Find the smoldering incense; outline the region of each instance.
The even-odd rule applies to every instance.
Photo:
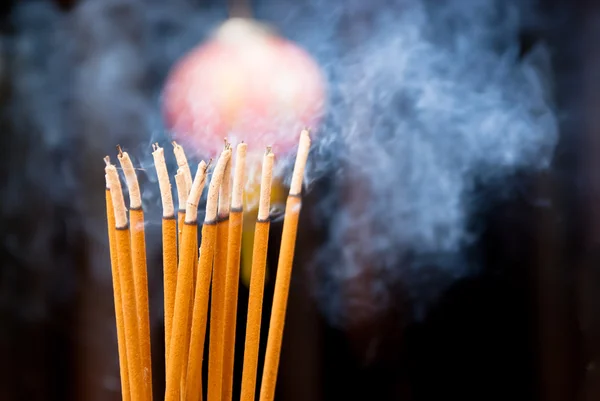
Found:
[[[207,199],[205,219],[202,230],[202,239],[198,264],[198,278],[194,296],[192,322],[190,346],[190,353],[187,368],[187,378],[186,399],[193,401],[198,401],[202,393],[202,384],[200,380],[202,369],[202,358],[204,351],[206,328],[208,313],[208,303],[212,269],[216,238],[216,227],[219,191],[221,186],[226,166],[231,156],[231,149],[225,149],[221,154],[217,163],[209,187]]]
[[[247,318],[241,393],[241,401],[254,401],[256,389],[256,378],[257,374],[261,321],[268,242],[270,226],[269,215],[273,170],[274,155],[268,147],[263,159],[260,191],[259,210],[255,227],[249,297]]]
[[[177,273],[177,260],[178,256],[177,247],[177,221],[175,215],[173,201],[172,190],[164,155],[164,149],[157,144],[153,144],[153,154],[154,162],[157,173],[163,210],[162,231],[163,269],[164,291],[165,350],[165,360],[168,360],[168,353],[172,328],[172,322],[174,309]]]
[[[129,401],[131,398],[127,357],[122,296],[116,238],[116,228],[115,217],[108,175],[106,175],[106,196],[107,220],[111,268],[116,322],[121,384],[122,397],[124,401]],[[105,163],[110,164],[108,157]]]
[[[243,201],[247,146],[244,142],[237,145],[236,151],[231,208],[229,223],[229,228],[227,254],[225,294],[225,301],[223,345],[223,369],[222,392],[222,401],[232,401],[233,372],[235,351],[235,342],[239,277],[243,219]]]
[[[190,187],[186,182],[184,168],[180,166],[175,177],[179,198],[179,211],[183,217],[179,242],[174,216],[175,210],[163,150],[155,143],[153,150],[163,205],[163,263],[165,271],[165,288],[166,400],[178,401],[182,399],[198,401],[203,393],[202,372],[211,284],[213,288],[212,302],[219,310],[214,315],[216,332],[208,350],[217,362],[209,365],[216,372],[208,386],[212,400],[231,401],[240,255],[243,219],[243,202],[247,145],[241,144],[237,147],[232,191],[231,184],[231,150],[228,144],[218,159],[208,191],[199,257],[197,245],[198,204],[207,180],[207,163],[201,162]],[[113,284],[123,399],[151,401],[152,393],[148,391],[150,367],[145,366],[144,344],[150,345],[150,335],[142,331],[142,318],[149,299],[141,297],[138,290],[139,272],[146,273],[141,194],[135,170],[127,153],[119,149],[119,157],[129,189],[131,208],[129,220],[117,168],[106,159],[107,203]],[[308,132],[302,132],[287,204],[271,322],[260,399],[272,399],[276,380],[298,220],[303,173],[310,144]],[[242,384],[243,400],[253,398],[255,389],[264,285],[266,254],[268,248],[269,214],[274,158],[273,153],[268,148],[263,161],[253,261]],[[142,235],[134,236],[134,226],[141,228]],[[219,233],[219,223],[227,229]],[[214,286],[217,275],[220,284]],[[139,287],[147,289],[147,282]],[[197,269],[197,282],[193,283]],[[183,149],[176,148],[181,155]]]
[[[299,147],[294,168],[290,190],[286,204],[285,214],[280,251],[268,337],[260,395],[260,401],[273,401],[274,397],[284,328],[288,296],[292,270],[299,215],[301,207],[301,193],[303,177],[311,142],[308,131],[304,130],[301,135]]]
[[[172,143],[177,164],[182,173],[186,183],[187,191],[190,191],[192,186],[192,177],[191,172],[186,155],[185,154],[183,147],[182,147],[174,141]]]
[[[217,221],[217,235],[215,249],[212,278],[209,347],[208,376],[208,386],[207,397],[209,401],[220,401],[221,397],[223,368],[223,341],[224,307],[227,251],[229,224],[229,214],[231,202],[231,163],[229,159],[225,166],[219,191]],[[225,150],[230,150],[230,144],[225,139]]]
[[[197,237],[197,210],[200,197],[206,181],[206,163],[201,162],[198,168],[197,173],[191,188],[186,207],[186,218],[183,229],[177,280],[176,295],[170,346],[168,356],[165,400],[172,401],[179,401],[181,388],[181,378],[184,365],[187,361],[186,352],[187,345],[189,312],[192,288],[193,269],[195,265],[195,253]]]
[[[140,343],[137,319],[136,299],[131,254],[130,234],[123,195],[120,180],[115,166],[107,162],[105,170],[113,204],[115,219],[115,236],[122,297],[124,323],[129,382],[131,399],[136,400],[145,399],[142,364],[140,353]]]
[[[143,370],[143,381],[144,385],[145,399],[152,400],[152,392],[151,379],[152,375],[149,318],[148,285],[146,259],[144,217],[141,200],[141,193],[136,173],[131,160],[127,152],[123,152],[119,146],[119,151],[118,158],[125,176],[127,185],[129,190],[130,204],[130,209],[129,213],[130,221],[131,248],[136,301],[136,305],[138,316],[138,326],[140,342],[140,348]]]

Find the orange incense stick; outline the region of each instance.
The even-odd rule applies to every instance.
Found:
[[[182,168],[178,168],[177,174],[175,176],[179,204],[177,225],[178,229],[178,247],[179,251],[178,254],[180,259],[182,252],[181,248],[183,244],[182,239],[182,235],[185,222],[186,212],[185,212],[189,191]],[[185,367],[187,363],[187,359],[189,344],[189,331],[190,327],[189,326],[185,333],[184,342],[184,349],[182,358],[184,365],[182,372],[184,372],[181,376],[181,389],[185,387]],[[196,269],[193,269],[192,284],[192,295],[196,279]],[[190,301],[194,300],[190,296]],[[190,314],[191,312],[191,305],[190,307]],[[188,320],[192,321],[189,317]]]
[[[212,401],[220,401],[221,397],[223,362],[223,335],[225,286],[226,282],[226,271],[229,224],[229,217],[231,197],[231,165],[229,161],[225,167],[221,184],[218,204],[217,227],[217,235],[214,258],[212,281],[211,301],[208,374],[208,381],[207,400]],[[231,147],[226,140],[225,149]]]
[[[129,385],[132,400],[145,400],[145,388],[143,380],[143,373],[140,349],[134,278],[131,254],[130,233],[121,185],[117,171],[114,165],[108,163],[105,170],[113,204],[115,220],[115,239],[119,269],[122,300],[127,361],[129,372]]]
[[[186,195],[191,190],[192,184],[192,177],[191,172],[186,155],[182,146],[173,141],[172,144],[174,149],[174,153],[178,167],[181,171],[185,180],[187,190]]]
[[[178,241],[180,247],[181,245],[183,228],[185,220],[185,213],[188,196],[192,186],[192,176],[188,161],[182,146],[181,146],[174,141],[172,143],[174,153],[178,167],[176,178],[176,182],[179,200],[178,223]],[[181,181],[182,182],[178,182],[178,176]],[[194,283],[195,281],[195,274],[194,276]]]
[[[191,330],[193,307],[193,297],[197,280],[197,251],[198,247],[197,224],[196,222],[196,234],[189,241],[185,243],[185,246],[189,247],[189,251],[194,262],[194,265],[192,269],[192,285],[191,294],[189,299],[190,303],[188,310],[187,329],[185,332],[184,343],[184,348],[182,360],[183,362],[180,387],[181,389],[181,394],[185,394],[186,382],[187,378],[186,376],[189,354],[190,334]],[[207,171],[211,162],[211,161],[203,168]],[[186,205],[190,202],[190,198],[188,198]],[[198,202],[195,202],[197,211]],[[185,219],[183,225],[187,224]]]
[[[215,168],[209,188],[205,218],[202,230],[202,240],[200,250],[197,285],[194,298],[192,326],[189,357],[187,371],[187,383],[185,401],[198,401],[202,399],[202,361],[204,350],[208,309],[208,304],[213,261],[217,232],[216,228],[219,193],[226,167],[231,157],[231,150],[227,147],[221,154]]]
[[[255,397],[261,322],[267,252],[270,226],[269,215],[274,156],[269,147],[263,159],[260,194],[260,200],[254,239],[247,321],[241,393],[241,401],[254,401]]]
[[[183,230],[185,219],[185,212],[187,200],[189,192],[186,181],[183,171],[179,168],[176,175],[175,174],[175,179],[178,197],[178,225],[178,244],[181,244],[181,238]]]
[[[193,287],[193,271],[195,264],[197,237],[197,212],[199,200],[206,181],[206,171],[207,167],[205,162],[201,161],[188,198],[186,213],[186,219],[183,229],[177,280],[173,325],[167,364],[166,392],[165,401],[180,401],[181,379],[185,362],[185,351],[187,347],[186,335],[188,328],[189,310]]]
[[[145,399],[152,400],[152,376],[151,353],[151,344],[149,322],[148,282],[147,275],[144,220],[144,216],[141,199],[141,194],[136,173],[130,158],[127,152],[123,152],[119,146],[119,153],[118,158],[124,173],[129,192],[130,204],[130,228],[133,271],[135,283],[136,305],[138,313],[138,327],[140,334],[140,350],[143,368],[142,372],[145,389]]]
[[[107,218],[108,231],[111,266],[115,311],[120,372],[122,397],[123,401],[129,401],[131,398],[127,359],[122,298],[116,239],[116,227],[114,210],[109,186],[108,175],[106,178],[106,196]],[[106,161],[108,166],[110,162],[107,156]]]
[[[232,199],[229,226],[225,294],[223,341],[223,369],[222,392],[222,401],[231,401],[232,397],[233,374],[238,294],[243,215],[243,200],[245,167],[247,146],[244,142],[237,146],[235,164]]]
[[[178,223],[178,240],[181,245],[181,237],[185,220],[185,214],[187,199],[192,186],[192,177],[190,168],[183,147],[173,141],[172,143],[174,153],[178,167],[176,178],[176,183],[179,200]],[[180,183],[178,180],[178,175],[181,181]]]
[[[172,191],[164,155],[164,149],[158,146],[158,144],[153,144],[153,156],[157,173],[163,210],[162,231],[163,267],[164,291],[164,310],[165,332],[165,360],[168,360],[168,353],[170,342],[175,297],[177,274],[177,222],[175,216]]]
[[[299,215],[301,207],[301,194],[303,177],[310,146],[310,139],[308,131],[304,130],[301,135],[289,194],[287,199],[280,251],[268,337],[266,353],[260,393],[260,401],[273,401],[274,397],[284,328],[287,303],[292,270]]]

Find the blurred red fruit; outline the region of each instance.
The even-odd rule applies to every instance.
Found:
[[[163,103],[166,123],[175,140],[182,142],[190,151],[202,156],[212,155],[223,149],[223,138],[227,137],[233,144],[244,140],[252,149],[264,151],[265,146],[272,145],[275,153],[284,153],[296,145],[302,128],[315,126],[323,114],[325,98],[325,83],[318,66],[306,52],[290,42],[270,32],[262,25],[243,19],[231,19],[224,24],[209,41],[194,49],[175,65],[165,86]]]

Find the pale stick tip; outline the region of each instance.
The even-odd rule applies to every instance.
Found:
[[[203,159],[199,164],[198,169],[200,172],[201,170],[204,175],[207,173],[208,169],[209,166],[212,161],[210,158],[209,163],[206,163]],[[199,172],[196,173],[199,174]]]
[[[275,155],[271,151],[270,147],[268,147],[263,159],[259,204],[258,217],[258,221],[264,221],[268,219],[270,212],[270,203],[272,183],[273,169]]]
[[[309,131],[305,129],[301,132],[297,154],[293,172],[292,179],[290,187],[290,195],[300,195],[302,188],[302,184],[307,160],[311,144],[311,140],[309,135]]]
[[[160,154],[160,155],[164,154],[164,149],[157,144],[152,144],[153,150],[152,154],[155,156]]]
[[[201,185],[203,189],[207,176],[207,164],[203,159],[198,165],[196,173],[194,178],[193,185],[197,183],[197,185]]]
[[[110,156],[106,155],[108,156],[103,157],[105,158],[103,159],[106,165],[106,167],[110,166],[111,164],[110,160]]]
[[[214,169],[211,181],[209,187],[205,218],[205,222],[213,221],[217,218],[218,204],[219,192],[223,179],[224,171],[231,157],[231,149],[224,149],[221,154]]]
[[[174,153],[178,167],[184,168],[183,169],[184,176],[186,180],[187,190],[189,191],[192,186],[192,176],[191,172],[185,152],[182,146],[173,141]]]
[[[236,151],[235,166],[233,182],[233,186],[232,199],[231,206],[235,209],[239,209],[243,207],[243,196],[244,186],[245,164],[247,149],[247,143],[242,142],[237,145]]]
[[[178,170],[175,176],[176,187],[177,191],[178,199],[178,207],[180,211],[185,211],[187,202],[187,187],[184,175],[180,168]]]
[[[186,221],[191,223],[192,222],[196,222],[197,218],[198,206],[200,198],[206,182],[207,170],[207,166],[205,161],[201,161],[198,166],[197,170],[189,195],[187,199],[186,212]]]
[[[245,162],[245,158],[247,154],[247,150],[248,146],[246,143],[242,142],[237,145],[236,150],[235,161],[236,159],[236,166],[241,157],[243,162]]]
[[[116,227],[121,228],[127,226],[127,217],[125,203],[122,191],[120,180],[115,166],[111,164],[106,166],[106,172],[107,186],[110,190],[113,203],[115,218]]]
[[[163,217],[169,217],[174,215],[174,208],[171,185],[165,160],[164,151],[156,142],[152,145],[154,150],[152,153],[157,174],[163,210]]]
[[[132,209],[138,209],[142,207],[141,193],[137,176],[132,162],[127,152],[122,152],[122,150],[118,156],[118,158],[121,164],[121,167],[125,175],[126,182],[129,189],[130,207]]]
[[[232,190],[231,185],[231,158],[228,159],[223,175],[223,180],[220,189],[219,201],[218,210],[218,214],[219,218],[225,218],[229,215],[230,211],[231,203],[231,194]],[[231,148],[228,143],[225,149],[231,152]]]
[[[302,130],[300,138],[300,141],[308,141],[310,144],[311,139],[310,135],[311,133],[311,129],[309,128],[304,128],[306,129]]]

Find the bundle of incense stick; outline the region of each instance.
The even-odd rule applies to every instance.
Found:
[[[211,162],[199,164],[193,178],[183,147],[173,142],[178,168],[175,178],[179,202],[176,216],[171,185],[163,148],[153,144],[153,154],[162,201],[162,249],[163,257],[166,384],[165,401],[200,401],[206,388],[208,401],[231,401],[232,395],[237,306],[245,179],[246,143],[239,144],[233,158],[231,146],[225,140],[225,147],[215,163],[208,189],[204,220],[201,227],[201,241],[198,245],[198,210]],[[122,394],[123,400],[152,400],[152,376],[144,220],[139,183],[130,156],[119,148],[118,158],[128,189],[130,206],[128,214],[117,167],[106,156],[106,203]],[[286,207],[260,395],[260,401],[271,401],[274,397],[301,202],[302,180],[310,146],[309,132],[305,130],[301,134]],[[269,215],[274,155],[268,147],[263,158],[259,207],[254,239],[241,388],[241,401],[255,400],[264,285],[270,223]],[[210,318],[208,349],[208,384],[203,386],[202,373],[207,324]]]

